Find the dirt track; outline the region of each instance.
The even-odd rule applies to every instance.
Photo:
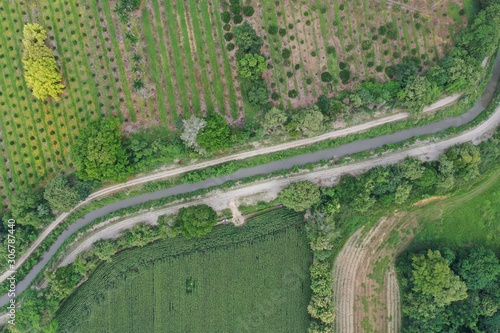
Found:
[[[336,332],[349,333],[374,332],[399,333],[401,325],[399,289],[394,268],[394,261],[398,253],[407,246],[413,237],[412,228],[417,222],[416,218],[403,214],[396,214],[389,217],[385,217],[378,221],[373,228],[366,233],[364,228],[359,229],[346,243],[336,260],[333,270],[336,319],[335,326]]]

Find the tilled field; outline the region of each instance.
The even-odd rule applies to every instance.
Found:
[[[412,227],[416,224],[416,219],[405,214],[397,213],[393,216],[382,218],[369,232],[362,227],[350,238],[336,259],[334,270],[334,280],[336,319],[335,327],[336,331],[346,333],[377,332],[398,333],[401,327],[399,289],[394,268],[394,261],[399,252],[406,247],[413,237]]]

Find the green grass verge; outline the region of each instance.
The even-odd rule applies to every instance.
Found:
[[[422,228],[410,246],[408,251],[415,251],[435,246],[448,246],[454,248],[464,247],[476,244],[482,244],[500,254],[500,168],[486,175],[469,187],[463,189],[448,199],[432,203],[418,210],[419,222]]]

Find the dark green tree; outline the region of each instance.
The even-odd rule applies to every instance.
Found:
[[[174,221],[174,226],[179,229],[182,234],[187,238],[201,237],[209,233],[216,224],[217,222],[217,214],[211,207],[205,204],[201,204],[180,209]]]
[[[113,118],[97,119],[89,123],[82,131],[76,143],[73,147],[72,151],[74,162],[77,168],[77,176],[84,180],[123,180],[128,174],[127,166],[128,162],[128,158],[122,143],[122,138],[119,121]]]

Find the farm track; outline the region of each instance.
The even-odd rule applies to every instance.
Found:
[[[18,285],[18,292],[26,289],[31,282],[62,243],[73,233],[86,224],[99,217],[119,209],[155,199],[180,193],[185,193],[208,187],[228,181],[246,178],[255,175],[265,174],[312,162],[343,156],[376,148],[387,144],[399,142],[415,136],[436,133],[451,127],[466,124],[473,120],[488,106],[494,95],[500,75],[500,57],[497,56],[492,76],[482,96],[471,109],[461,116],[445,119],[435,123],[370,139],[360,140],[334,148],[297,156],[283,160],[240,170],[233,174],[188,185],[181,185],[131,198],[107,205],[89,213],[83,218],[69,226],[59,237],[43,256],[43,258]],[[365,124],[340,131],[331,132],[319,137],[296,141],[272,147],[263,148],[177,169],[162,171],[134,179],[125,183],[108,187],[94,193],[68,213],[62,214],[41,233],[39,237],[27,251],[17,261],[14,269],[18,269],[49,234],[74,211],[96,199],[110,194],[119,190],[184,173],[190,170],[195,170],[229,161],[301,146],[363,130]],[[349,166],[344,173],[366,170],[378,164],[386,164],[395,163],[409,156],[417,156],[428,159],[434,159],[445,149],[456,144],[470,141],[479,142],[482,137],[496,128],[500,120],[500,107],[497,107],[489,119],[477,126],[461,134],[446,140],[391,154],[387,156],[371,160],[365,165],[360,164]],[[6,294],[0,297],[0,306],[9,302]],[[11,274],[7,271],[0,276],[1,283]],[[339,167],[330,170],[340,171],[344,167]],[[368,126],[374,126],[373,122]]]

